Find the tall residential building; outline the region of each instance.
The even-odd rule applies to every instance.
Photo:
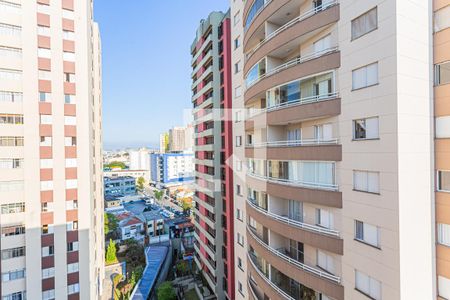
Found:
[[[1,279],[0,292],[3,300],[18,299],[98,299],[101,293],[104,269],[102,145],[101,116],[101,51],[98,27],[93,21],[92,1],[56,0],[0,0],[0,146],[0,194],[1,260],[0,265]]]
[[[166,131],[165,133],[160,134],[160,153],[164,153],[168,151],[169,151],[169,135]]]
[[[235,258],[235,299],[419,299],[433,299],[437,297],[434,264],[434,183],[433,68],[432,1],[280,0],[231,1],[233,54],[233,105],[235,109],[246,108],[246,121],[233,123],[235,166]],[[442,192],[437,192],[438,254],[439,292],[443,298],[448,298],[448,258],[449,232],[448,205],[444,191],[449,186],[448,173],[439,172]],[[448,91],[443,84],[448,82],[448,31],[442,30],[435,33],[434,63],[442,63],[436,68],[443,79],[442,86],[436,86],[436,113],[449,116]],[[449,170],[448,147],[444,138],[450,137],[448,118],[437,117],[436,128],[437,169]],[[448,1],[435,0],[436,16],[445,5],[437,23],[448,28]]]
[[[150,151],[145,148],[141,148],[143,149],[135,150],[130,150],[129,153],[129,162],[130,160],[129,169],[132,170],[140,170],[144,171],[144,177],[146,181],[149,181],[151,176],[150,173]]]
[[[227,162],[232,156],[232,126],[229,114],[232,105],[231,88],[231,55],[230,20],[229,13],[213,12],[206,19],[201,21],[197,31],[196,37],[191,46],[192,62],[192,74],[193,108],[195,132],[195,170],[196,190],[194,199],[196,203],[193,210],[195,214],[195,261],[197,266],[202,272],[209,286],[218,299],[234,299],[234,238],[233,221],[234,217],[232,171]]]
[[[166,185],[176,185],[183,184],[187,182],[192,182],[194,179],[194,157],[192,153],[153,153],[148,156],[151,162],[151,179],[153,182],[160,183]]]
[[[184,151],[185,147],[186,128],[184,127],[175,127],[169,130],[169,151],[177,152]]]
[[[437,236],[436,257],[437,267],[436,265],[437,277],[438,299],[450,299],[450,0],[434,0],[434,59],[435,73],[434,104],[436,123],[435,155],[436,183],[437,191],[435,196],[436,202],[436,224]]]

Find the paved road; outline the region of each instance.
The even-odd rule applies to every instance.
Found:
[[[156,202],[161,205],[164,206],[169,206],[178,211],[182,212],[182,208],[179,206],[171,202],[169,197],[168,196],[164,196],[164,198],[160,201],[158,201],[155,197]],[[144,192],[151,196],[154,197],[153,189],[146,187]]]

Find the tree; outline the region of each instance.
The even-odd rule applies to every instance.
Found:
[[[138,190],[142,192],[144,190],[144,186],[145,180],[143,177],[139,177],[137,180],[137,186]]]
[[[144,247],[136,241],[133,239],[129,239],[124,243],[128,246],[125,252],[125,257],[128,265],[132,267],[133,268],[135,268],[141,265],[145,265],[145,256]]]
[[[167,281],[163,283],[157,288],[157,299],[160,300],[175,300],[177,296],[176,295],[175,291],[171,283]]]
[[[104,231],[105,235],[109,233],[117,230],[119,221],[115,215],[110,213],[105,213],[104,222]]]
[[[192,207],[192,203],[187,201],[188,200],[182,199],[181,202],[181,206],[183,210],[184,214],[185,213],[191,209]]]
[[[154,194],[155,198],[159,201],[161,201],[164,194],[165,193],[161,190],[154,190]]]
[[[107,249],[106,256],[106,264],[112,264],[117,262],[116,252],[116,248],[115,243],[111,238]]]

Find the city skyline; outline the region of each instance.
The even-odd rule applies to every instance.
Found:
[[[131,2],[125,7],[121,1],[98,0],[93,2],[95,20],[101,24],[101,32],[103,52],[103,77],[104,147],[108,150],[129,147],[137,148],[143,146],[157,148],[159,144],[159,134],[175,126],[183,126],[191,108],[190,79],[190,46],[200,19],[207,17],[211,11],[226,11],[230,4],[225,0],[199,0],[187,1],[177,0],[171,2],[170,22],[166,20],[167,8],[163,2],[154,2],[148,1]],[[117,26],[119,18],[126,18],[128,22],[120,22],[120,26]],[[159,42],[154,45],[153,40]],[[129,99],[123,101],[124,96]]]

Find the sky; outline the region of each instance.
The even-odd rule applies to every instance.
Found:
[[[185,110],[191,108],[191,63],[190,48],[200,20],[206,18],[211,11],[227,11],[229,4],[229,0],[175,0],[167,1],[145,0],[94,0],[94,20],[99,23],[102,41],[103,87],[103,131],[104,149],[109,150],[130,147],[159,147],[159,134],[175,126],[183,126]]]

